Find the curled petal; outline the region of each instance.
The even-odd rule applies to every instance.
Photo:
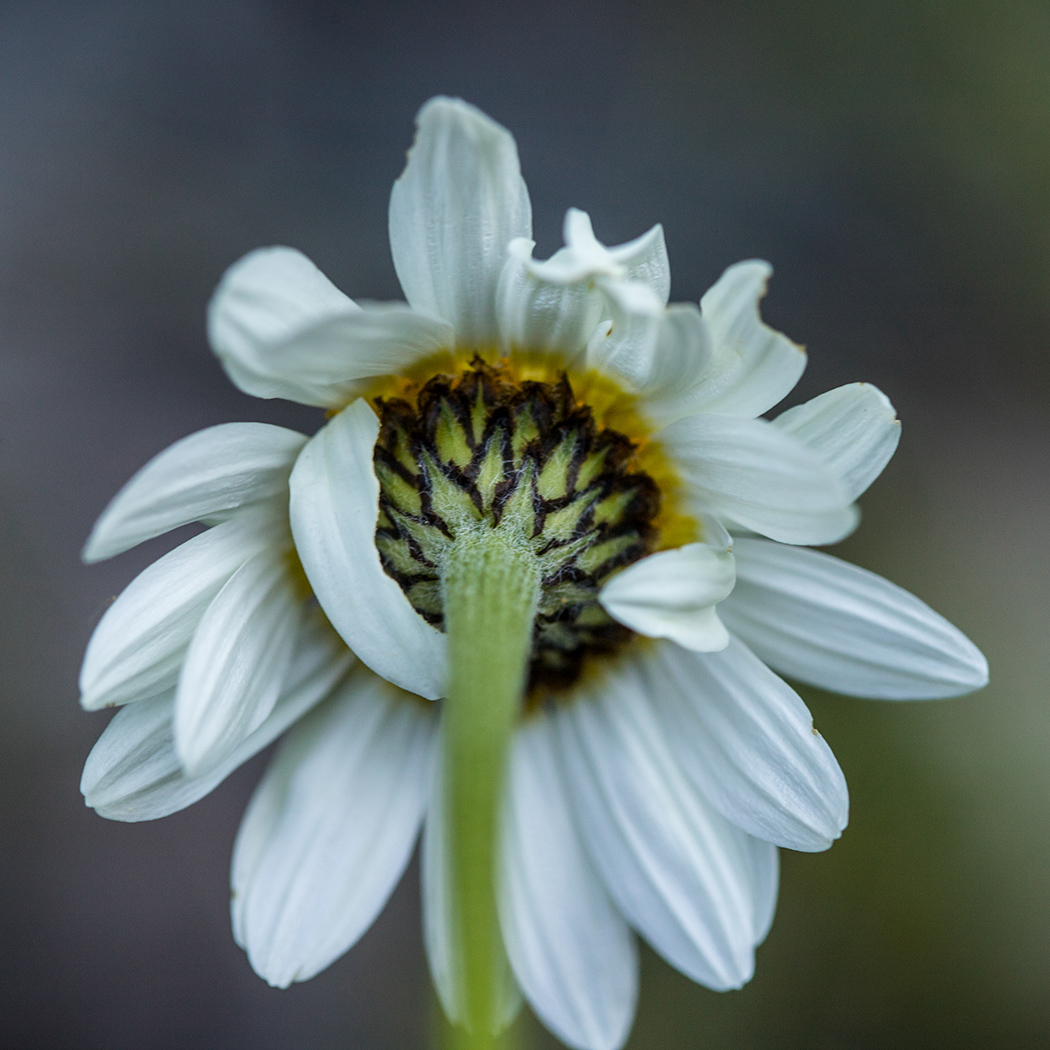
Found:
[[[651,290],[660,306],[666,305],[670,288],[670,273],[662,227],[658,224],[641,237],[610,249],[596,239],[588,213],[571,207],[567,212],[564,224],[566,246],[546,261],[529,261],[529,271],[538,279],[550,284],[569,285],[592,281],[598,278],[608,278],[643,285]]]
[[[379,487],[371,461],[380,423],[368,404],[360,399],[335,417],[305,447],[291,476],[291,523],[297,551],[314,593],[332,624],[362,662],[395,685],[431,699],[441,696],[445,685],[445,637],[416,613],[397,583],[383,571],[375,541]]]
[[[565,221],[566,246],[545,262],[531,259],[532,241],[513,241],[500,281],[497,306],[503,346],[558,350],[573,360],[586,348],[589,364],[636,383],[646,369],[671,282],[662,230],[659,225],[629,244],[608,248],[595,238],[588,215],[570,208]]]
[[[668,638],[689,650],[710,651],[725,648],[730,638],[713,608],[732,591],[735,578],[734,561],[731,551],[696,542],[674,550],[662,551],[644,558],[615,575],[601,590],[598,600],[610,615],[633,630],[648,637]]]

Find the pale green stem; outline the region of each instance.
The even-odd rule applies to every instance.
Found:
[[[488,1050],[496,1045],[499,973],[504,965],[495,896],[498,815],[509,741],[522,704],[540,581],[535,556],[498,529],[486,528],[456,538],[442,567],[445,624],[448,640],[449,679],[444,707],[445,777],[453,914],[461,955],[467,1025],[460,1033],[463,1050]]]

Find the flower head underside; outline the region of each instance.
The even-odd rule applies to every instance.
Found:
[[[777,890],[777,847],[824,850],[844,829],[849,811],[844,775],[787,677],[852,695],[891,699],[955,696],[985,684],[988,666],[975,646],[915,596],[820,550],[857,526],[856,501],[893,455],[901,431],[890,402],[870,384],[850,383],[767,419],[800,379],[806,355],[759,316],[771,267],[757,260],[732,265],[698,303],[669,303],[670,269],[660,226],[618,247],[600,243],[585,212],[569,209],[563,247],[546,261],[533,258],[531,207],[512,135],[472,106],[444,97],[427,103],[390,207],[391,251],[407,303],[354,303],[296,250],[277,247],[254,251],[228,270],[209,308],[208,335],[230,378],[248,394],[294,400],[327,411],[312,437],[248,422],[215,427],[171,446],[130,481],[98,521],[84,555],[94,561],[193,521],[208,527],[145,570],[109,608],[90,641],[80,681],[85,707],[121,706],[88,760],[82,786],[89,805],[118,820],[150,819],[189,805],[278,736],[285,735],[238,833],[232,873],[234,934],[259,974],[278,986],[313,976],[355,943],[384,905],[422,834],[424,925],[428,961],[447,1013],[463,1018],[462,974],[455,954],[441,772],[441,704],[450,678],[447,609],[476,537],[486,558],[505,549],[528,593],[527,701],[512,723],[498,832],[496,906],[509,967],[500,980],[504,1021],[525,997],[556,1036],[581,1050],[617,1050],[627,1038],[638,992],[637,935],[690,978],[720,990],[746,983],[772,919]]]

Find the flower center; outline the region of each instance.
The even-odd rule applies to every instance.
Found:
[[[385,572],[397,581],[416,611],[435,626],[443,627],[442,566],[451,546],[466,530],[499,529],[514,546],[536,557],[541,583],[529,668],[530,693],[569,686],[578,679],[589,658],[619,650],[633,633],[611,619],[597,601],[598,590],[612,573],[656,549],[660,528],[661,490],[640,461],[638,443],[617,430],[599,424],[591,407],[577,399],[567,371],[561,371],[549,381],[522,380],[506,362],[488,363],[478,355],[456,373],[437,374],[403,396],[374,398],[381,425],[373,459],[381,491],[376,540]]]

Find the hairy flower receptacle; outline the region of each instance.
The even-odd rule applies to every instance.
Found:
[[[649,553],[655,546],[662,492],[637,462],[636,444],[621,432],[597,425],[592,408],[578,401],[565,371],[553,382],[516,379],[505,367],[476,358],[459,374],[438,374],[422,385],[415,398],[376,399],[382,425],[373,460],[380,485],[380,509],[376,538],[385,570],[398,582],[416,610],[433,625],[447,626],[441,582],[445,564],[455,546],[475,533],[496,532],[506,546],[532,561],[540,583],[528,668],[528,688],[569,686],[576,681],[589,657],[618,650],[631,638],[631,632],[611,618],[596,601],[599,590],[612,573]]]

